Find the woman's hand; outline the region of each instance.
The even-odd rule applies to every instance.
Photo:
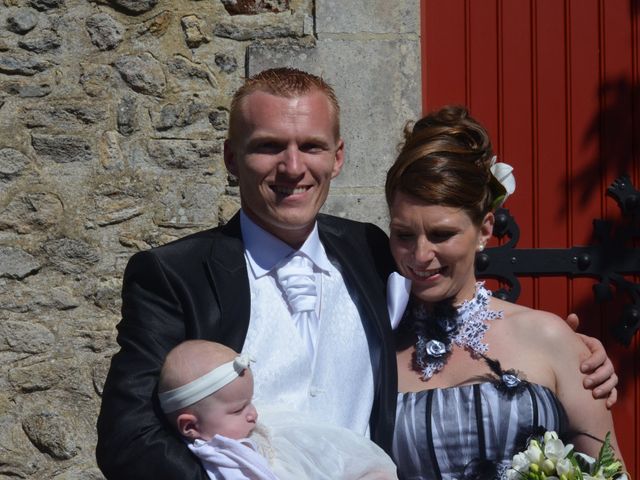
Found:
[[[581,334],[577,334],[590,352],[590,356],[583,361],[580,365],[580,369],[586,376],[583,380],[583,385],[585,389],[591,389],[594,398],[606,398],[606,405],[609,409],[614,405],[617,400],[617,391],[616,387],[618,379],[611,361],[608,357],[602,344],[598,339]],[[576,314],[571,313],[567,318],[566,322],[575,332],[579,324],[579,320]]]

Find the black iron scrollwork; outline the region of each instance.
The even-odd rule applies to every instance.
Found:
[[[575,277],[584,276],[597,278],[598,282],[592,287],[597,302],[609,301],[613,296],[611,285],[615,286],[617,291],[625,292],[632,300],[624,307],[620,321],[613,328],[613,334],[621,343],[628,346],[635,333],[640,329],[640,286],[623,276],[640,273],[640,248],[633,248],[632,241],[640,236],[640,192],[635,189],[628,175],[623,175],[614,181],[607,191],[617,202],[627,222],[614,228],[612,222],[599,219],[594,220],[595,244],[587,246],[576,246],[564,249],[526,249],[516,248],[520,234],[519,228],[507,209],[497,209],[494,233],[498,238],[508,237],[508,241],[502,245],[484,250],[476,256],[476,272],[479,277],[497,278],[505,282],[509,288],[496,291],[493,295],[514,302],[520,295],[518,276],[563,276]]]

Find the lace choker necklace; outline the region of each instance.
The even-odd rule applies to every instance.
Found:
[[[488,349],[488,345],[482,341],[485,333],[489,326],[487,321],[503,317],[503,312],[488,309],[491,292],[484,287],[484,282],[477,282],[475,296],[457,308],[448,301],[437,302],[428,312],[423,304],[416,305],[409,311],[413,318],[414,331],[417,336],[415,362],[421,371],[423,380],[427,380],[444,367],[454,345],[464,348],[471,353],[473,358],[479,358],[484,356]]]

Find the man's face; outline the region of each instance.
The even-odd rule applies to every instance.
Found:
[[[333,110],[326,96],[317,90],[297,97],[285,98],[257,90],[243,99],[236,118],[236,138],[225,141],[225,163],[229,171],[238,177],[243,210],[257,224],[290,245],[296,247],[302,244],[312,229],[317,215],[327,197],[331,180],[339,174],[343,164],[344,145],[342,139],[336,137]]]

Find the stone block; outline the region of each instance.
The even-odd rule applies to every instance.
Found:
[[[4,320],[0,324],[0,351],[8,351],[33,354],[46,352],[52,348],[54,341],[54,334],[46,328],[38,324],[18,321]]]
[[[163,192],[159,202],[160,206],[154,216],[154,223],[161,227],[180,229],[199,229],[208,228],[217,224],[218,202],[220,195],[219,189],[207,182],[195,182],[191,180],[179,185],[171,185]]]
[[[215,54],[215,63],[223,73],[232,73],[237,70],[238,64],[236,58],[230,55],[225,54],[221,53]]]
[[[382,189],[363,189],[341,188],[332,188],[329,196],[321,212],[341,217],[359,221],[374,223],[388,233],[388,210]]]
[[[126,83],[135,91],[148,95],[161,96],[166,86],[166,79],[160,62],[147,52],[139,55],[126,55],[122,56],[115,61],[114,65],[119,72]]]
[[[170,83],[170,90],[177,92],[194,91],[200,91],[215,92],[218,87],[215,77],[211,74],[206,65],[194,62],[180,55],[175,55],[167,61],[166,66],[168,77],[167,79]]]
[[[60,219],[64,210],[62,202],[58,196],[51,192],[41,191],[19,192],[0,213],[0,230],[11,229],[19,233],[24,234],[30,233],[34,231],[45,230],[55,225]]]
[[[46,96],[50,94],[52,90],[52,82],[47,80],[36,80],[32,82],[18,81],[13,81],[2,83],[0,85],[0,90],[10,95],[16,95],[22,98],[38,98]]]
[[[121,43],[125,30],[124,26],[107,13],[98,13],[89,17],[86,22],[86,27],[92,42],[98,49],[104,51],[114,49]]]
[[[58,33],[50,29],[43,29],[41,30],[34,30],[18,41],[18,46],[21,48],[30,52],[41,54],[50,52],[59,48],[62,43],[62,40]]]
[[[32,76],[40,72],[47,70],[50,66],[49,62],[30,56],[8,53],[0,55],[0,73],[12,75],[17,75]]]
[[[124,135],[129,135],[138,129],[137,108],[137,101],[135,95],[125,95],[119,103],[117,113],[117,127],[119,132]]]
[[[73,376],[77,375],[77,366],[73,361],[67,360],[59,360],[51,358],[31,365],[22,367],[12,368],[9,372],[8,378],[12,386],[16,389],[24,393],[39,391],[43,391],[58,387],[66,380],[72,379]]]
[[[34,28],[38,23],[38,14],[33,10],[29,8],[20,8],[10,15],[7,19],[7,29],[15,33],[25,34]]]
[[[51,480],[104,480],[104,476],[97,467],[93,466],[88,462],[84,462],[86,463],[55,475]]]
[[[22,279],[37,272],[41,268],[41,264],[34,256],[19,248],[8,246],[0,246],[0,277],[18,279]]]
[[[225,8],[230,15],[254,15],[269,12],[283,12],[289,9],[289,0],[221,0]]]
[[[210,109],[209,105],[205,103],[195,101],[191,98],[187,98],[185,101],[178,103],[171,103],[163,105],[159,112],[152,113],[152,124],[156,130],[161,131],[189,126],[207,117]]]
[[[330,0],[316,0],[316,31],[321,39],[323,34],[344,33],[404,34],[411,33],[418,35],[420,30],[419,19],[419,0],[380,0],[358,1]]]
[[[45,252],[48,256],[50,262],[61,272],[71,274],[77,274],[85,272],[93,265],[99,261],[100,257],[98,250],[96,248],[81,240],[70,238],[61,238],[46,242],[43,247]]]
[[[92,102],[88,102],[78,101],[79,102],[51,103],[47,103],[43,105],[36,105],[25,108],[22,117],[25,124],[29,127],[45,127],[68,131],[70,129],[81,129],[81,127],[98,123],[104,120],[107,116],[107,112],[104,105],[96,105]]]
[[[31,441],[41,452],[46,453],[57,459],[62,460],[69,459],[77,455],[79,448],[72,437],[73,433],[67,427],[65,418],[55,413],[41,413],[27,416],[22,423],[23,428],[28,437]]]
[[[271,39],[286,37],[302,37],[304,34],[302,22],[296,23],[281,20],[281,15],[275,14],[266,14],[261,16],[243,16],[233,17],[232,21],[225,21],[217,23],[213,28],[213,32],[215,36],[241,41]]]
[[[136,29],[136,34],[141,37],[149,36],[158,38],[166,34],[167,31],[173,20],[173,14],[171,11],[165,10],[145,21]]]
[[[37,10],[46,11],[59,8],[65,5],[65,0],[30,0],[30,5]]]
[[[178,140],[169,139],[165,140],[149,140],[148,145],[149,157],[159,166],[166,169],[189,170],[200,168],[204,169],[213,164],[215,155],[221,152],[221,146],[219,142],[190,140]]]
[[[105,3],[111,5],[114,9],[122,10],[128,13],[135,14],[141,14],[149,11],[153,9],[157,4],[159,0],[101,0],[100,3]]]
[[[225,108],[220,107],[210,112],[208,117],[211,124],[215,130],[222,131],[226,132],[228,125],[229,115],[229,111]]]
[[[191,48],[196,48],[204,43],[208,43],[210,40],[204,33],[204,24],[202,20],[195,15],[189,15],[181,18],[181,23],[185,36],[186,44]]]
[[[80,76],[80,83],[86,94],[92,97],[98,97],[106,94],[109,90],[115,86],[113,71],[109,66],[100,64],[82,64],[80,65],[82,72]]]
[[[0,179],[8,180],[16,177],[20,175],[22,171],[26,169],[31,163],[30,159],[25,155],[19,151],[11,148],[2,148],[0,151]]]
[[[31,443],[25,434],[20,421],[15,415],[7,414],[3,414],[0,418],[0,466],[1,464],[0,476],[3,480],[37,478],[42,465],[39,452]],[[12,411],[9,409],[5,410],[0,410],[4,413]]]
[[[65,163],[90,161],[93,157],[92,147],[84,137],[78,136],[37,134],[33,133],[31,138],[33,147],[37,154],[46,160],[52,161],[56,163]]]

